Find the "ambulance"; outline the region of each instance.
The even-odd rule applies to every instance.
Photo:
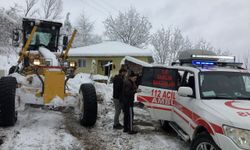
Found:
[[[179,61],[174,63],[170,66],[160,65],[148,65],[143,67],[141,82],[139,86],[140,92],[136,93],[135,97],[136,101],[144,104],[149,110],[151,117],[160,121],[162,126],[169,126],[174,129],[183,140],[191,143],[190,150],[250,150],[250,72],[242,68],[240,63],[235,63],[235,57],[227,56],[218,56],[209,51],[193,50],[188,51],[183,51],[179,56]]]

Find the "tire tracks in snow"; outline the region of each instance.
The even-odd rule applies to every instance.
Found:
[[[135,109],[135,128],[140,132],[135,135],[130,135],[125,133],[121,130],[113,130],[113,123],[114,107],[112,103],[99,103],[98,110],[98,118],[96,123],[94,127],[88,128],[81,126],[78,120],[78,117],[72,113],[66,113],[64,114],[66,129],[74,136],[84,145],[84,149],[89,150],[118,150],[116,149],[129,150],[133,149],[140,150],[168,149],[179,150],[186,150],[188,146],[184,142],[180,140],[171,133],[167,133],[163,131],[160,127],[159,122],[155,121],[152,121],[149,115],[145,110]],[[122,121],[122,114],[121,116],[121,123]]]

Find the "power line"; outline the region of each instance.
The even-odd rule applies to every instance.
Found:
[[[107,7],[104,7],[101,3],[100,4],[98,0],[97,1],[95,0],[90,1],[95,4],[97,6],[105,11],[109,14],[112,14],[110,12],[110,8],[107,9]]]
[[[105,0],[101,0],[101,2],[102,2],[106,5],[110,7],[114,10],[118,12],[118,13],[121,12],[117,9],[115,9],[117,8],[113,6],[115,5],[113,5],[107,1]],[[104,3],[104,1],[105,1],[105,2]]]
[[[119,12],[118,10],[114,8],[110,5],[109,5],[101,0],[102,1],[98,0],[93,0],[96,2],[103,8],[108,11],[109,13],[111,9],[116,12],[116,11]],[[103,6],[104,6],[105,7],[103,7]],[[108,9],[109,10],[107,10],[107,9]]]
[[[85,5],[87,5],[98,12],[102,15],[104,15],[104,14],[108,16],[109,14],[101,9],[100,9],[94,5],[93,6],[91,2],[91,4],[86,0],[87,1],[82,0],[81,2]]]

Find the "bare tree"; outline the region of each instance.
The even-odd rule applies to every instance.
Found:
[[[37,12],[38,14],[39,9],[35,9],[35,6],[38,2],[38,0],[25,0],[25,6],[23,12],[24,10],[24,16],[27,17],[27,16],[31,17],[35,15]]]
[[[243,55],[243,62],[246,69],[249,69],[250,63],[249,58],[250,56],[249,51]]]
[[[154,58],[156,63],[165,64],[169,64],[177,59],[178,54],[180,51],[189,47],[191,43],[188,38],[184,39],[182,35],[180,30],[177,28],[173,30],[172,28],[166,29],[162,28],[152,35],[151,39],[151,43],[154,47],[155,48],[154,53]]]
[[[72,30],[72,25],[69,18],[70,14],[69,11],[66,16],[66,18],[64,22],[63,28],[64,34],[68,35],[71,34]]]
[[[170,63],[177,60],[178,53],[182,50],[184,49],[184,41],[185,41],[181,33],[180,29],[176,28],[173,32],[171,36],[170,47],[170,55],[169,64],[172,64]]]
[[[201,39],[195,44],[194,49],[206,50],[211,51],[215,50],[214,49],[214,47],[209,43],[205,40],[203,39]]]
[[[7,55],[11,53],[15,53],[16,51],[17,50],[13,47],[12,46],[12,34],[13,30],[19,27],[20,25],[20,19],[18,15],[20,11],[19,7],[16,6],[18,5],[15,5],[9,9],[5,10],[6,9],[0,9],[0,46],[0,54],[4,54]]]
[[[170,51],[170,39],[171,33],[170,35],[170,30],[166,30],[163,28],[162,28],[152,35],[151,39],[151,43],[154,47],[155,51],[154,52],[154,56],[155,62],[161,64],[165,64],[167,61]]]
[[[186,37],[184,40],[183,46],[183,50],[191,50],[193,47],[193,45],[189,38],[190,37]]]
[[[43,18],[46,19],[60,19],[61,17],[62,10],[63,8],[63,4],[62,0],[42,0],[42,8],[44,15],[43,13]]]
[[[140,15],[134,8],[130,8],[130,10],[126,12],[122,13],[120,12],[118,16],[115,19],[111,16],[107,18],[104,22],[105,28],[106,29],[105,34],[110,40],[115,40],[123,42],[133,46],[139,47],[149,42],[150,34],[150,30],[152,27],[151,23],[150,23],[146,17]]]
[[[85,16],[84,12],[79,16],[76,28],[78,30],[77,34],[76,39],[73,46],[76,47],[86,46],[92,44],[100,43],[102,41],[100,36],[96,35],[95,36],[93,32],[94,28],[94,23],[90,21],[88,17]]]
[[[213,51],[216,55],[229,55],[231,54],[230,51],[226,50],[217,49],[215,48],[209,43],[203,39],[202,39],[198,41],[194,47],[194,49],[198,49],[203,50]]]

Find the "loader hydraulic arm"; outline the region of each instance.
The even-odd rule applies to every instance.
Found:
[[[77,32],[77,30],[74,30],[72,35],[70,39],[66,49],[64,53],[62,51],[62,55],[61,56],[64,60],[67,59],[68,55],[68,53],[71,47]]]
[[[18,64],[19,64],[23,61],[24,57],[28,54],[26,54],[27,50],[28,49],[34,35],[37,29],[37,26],[34,26],[29,37],[28,38],[25,44],[25,46],[24,46],[19,54],[19,56],[20,56],[18,60]]]

